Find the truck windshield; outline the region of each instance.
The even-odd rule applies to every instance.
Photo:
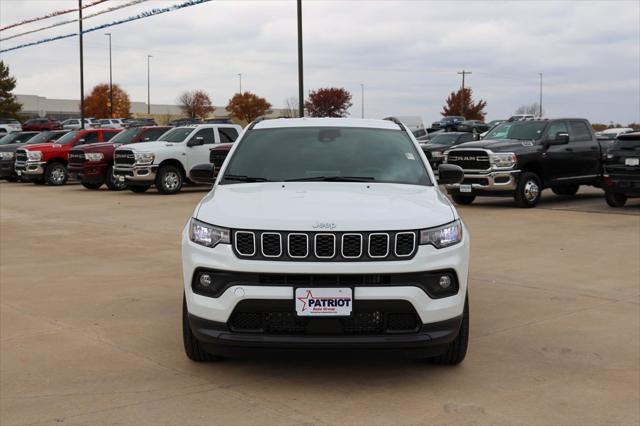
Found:
[[[446,134],[440,134],[433,137],[432,138],[430,143],[432,144],[443,145],[450,145],[454,144],[457,140],[458,139],[458,135],[454,134],[454,135],[444,133]]]
[[[425,167],[414,145],[406,133],[397,130],[362,128],[310,127],[253,130],[248,133],[237,148],[221,181],[223,183],[231,183],[273,181],[312,181],[377,182],[423,185],[432,185]]]
[[[177,143],[182,142],[196,129],[193,128],[184,127],[182,128],[176,128],[164,134],[160,140],[162,141],[171,142]]]
[[[542,138],[547,122],[535,121],[524,121],[522,122],[506,122],[499,125],[493,129],[485,136],[484,140],[503,140],[507,139],[524,140],[538,140]]]
[[[78,131],[71,131],[66,134],[57,140],[56,143],[61,144],[65,144],[69,143],[74,140],[79,133]]]
[[[14,132],[16,133],[11,133],[1,138],[0,139],[0,145],[5,145],[17,143],[24,143],[34,137],[38,133],[34,132],[32,133]]]
[[[28,140],[29,145],[30,144],[34,144],[45,143],[55,139],[56,132],[49,131],[45,131],[38,134],[37,134]]]
[[[140,130],[141,129],[135,128],[130,128],[119,133],[110,140],[110,142],[118,144],[127,144],[132,142],[135,138]]]

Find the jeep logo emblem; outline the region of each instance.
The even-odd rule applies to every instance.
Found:
[[[315,229],[327,229],[332,230],[336,228],[336,224],[335,223],[323,222],[317,222],[311,226]]]

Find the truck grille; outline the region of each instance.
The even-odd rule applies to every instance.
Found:
[[[248,300],[239,302],[229,320],[229,328],[235,332],[289,335],[372,335],[406,333],[416,333],[421,325],[419,318],[410,303],[405,301],[355,301],[352,315],[348,317],[324,318],[297,317],[292,301]]]
[[[367,232],[331,232],[284,232],[262,231],[236,230],[233,234],[233,250],[239,258],[255,260],[303,261],[387,261],[408,259],[414,256],[417,248],[417,231]]]
[[[459,166],[465,170],[486,170],[490,169],[490,162],[488,153],[483,150],[451,150],[447,156],[447,163]]]
[[[77,150],[71,150],[68,155],[68,160],[69,164],[83,164],[86,160],[85,156],[83,151]]]
[[[20,149],[16,151],[16,155],[15,158],[17,162],[26,162],[27,160],[27,155],[26,150],[22,149]]]
[[[116,150],[114,154],[114,163],[117,165],[133,165],[135,162],[135,157],[133,151],[129,150]]]

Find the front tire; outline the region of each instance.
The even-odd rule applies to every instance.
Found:
[[[565,185],[551,188],[555,195],[564,196],[575,196],[579,189],[579,185],[573,184],[575,185]]]
[[[433,363],[443,365],[456,365],[461,363],[465,359],[468,347],[469,331],[469,316],[468,295],[466,296],[463,314],[463,319],[457,337],[452,342],[448,344],[445,352],[438,356],[428,359]]]
[[[54,162],[47,165],[45,171],[45,179],[46,183],[52,185],[56,186],[65,185],[68,180],[68,174],[67,169],[65,164],[58,162]]]
[[[126,189],[127,185],[125,181],[120,181],[114,176],[113,171],[113,166],[109,166],[106,172],[105,183],[109,190],[116,191],[120,191]]]
[[[472,204],[476,197],[475,195],[463,195],[459,193],[452,193],[451,196],[455,203],[459,205],[468,205]]]
[[[176,166],[170,164],[159,167],[155,182],[156,187],[159,193],[166,195],[176,194],[180,191],[184,183],[184,177],[181,170]]]
[[[189,359],[195,362],[206,362],[219,360],[219,358],[205,351],[200,343],[193,334],[188,319],[188,312],[186,304],[186,297],[183,295],[182,316],[183,343],[185,352]]]
[[[528,172],[524,172],[520,177],[517,188],[516,189],[514,198],[517,206],[523,208],[532,208],[537,205],[541,197],[542,187],[540,180],[535,173]]]
[[[616,208],[624,206],[627,200],[627,197],[623,194],[612,192],[605,192],[605,197],[607,204],[611,207],[616,207]]]

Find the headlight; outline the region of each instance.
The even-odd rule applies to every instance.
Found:
[[[104,156],[103,153],[85,153],[84,155],[86,160],[93,162],[96,162],[102,160]]]
[[[148,164],[153,163],[155,157],[153,153],[149,152],[135,152],[134,155],[136,163],[144,164]]]
[[[459,243],[462,239],[463,233],[461,220],[457,220],[451,223],[435,228],[424,229],[420,231],[420,244],[423,245],[430,244],[439,249],[447,247]]]
[[[42,152],[40,151],[26,151],[28,161],[40,161],[42,157]]]
[[[0,152],[0,159],[5,160],[10,160],[14,158],[14,152]]]
[[[517,156],[513,153],[490,153],[490,161],[493,166],[502,168],[511,167],[515,165],[517,161]]]
[[[192,217],[190,224],[190,229],[189,236],[191,241],[197,244],[209,247],[214,247],[220,243],[230,244],[230,233],[229,229],[217,227],[200,221]]]
[[[432,158],[439,158],[443,157],[443,153],[440,151],[433,151],[432,154]]]

